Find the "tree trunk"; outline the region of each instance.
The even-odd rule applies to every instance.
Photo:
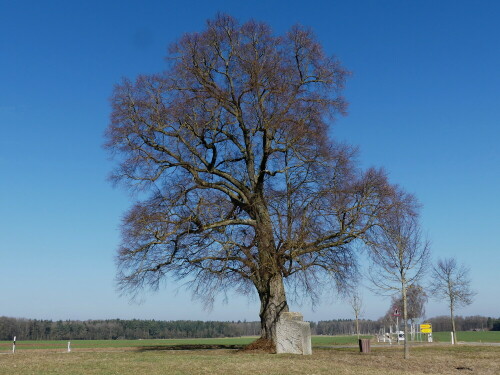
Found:
[[[404,336],[404,358],[409,360],[410,354],[408,331],[408,326],[407,321],[408,323],[407,294],[407,289],[405,284],[404,282],[402,290],[403,304],[403,318],[404,330],[403,328]]]
[[[288,312],[288,307],[282,273],[281,272],[281,266],[277,258],[272,224],[264,198],[260,195],[256,199],[254,203],[256,210],[256,237],[259,259],[259,271],[254,283],[257,289],[261,303],[260,315],[261,323],[261,339],[271,340],[275,345],[276,341],[276,325],[282,312]]]
[[[356,319],[356,327],[357,337],[359,340],[360,336],[359,325],[359,320],[357,312],[355,317]]]
[[[456,330],[454,318],[454,310],[452,304],[450,307],[450,314],[451,318],[452,328],[453,344],[456,344],[457,342]]]
[[[266,287],[259,291],[259,295],[261,303],[260,313],[259,314],[261,322],[261,338],[269,340],[276,344],[276,325],[282,312],[288,312],[288,306],[282,276],[280,275],[274,275],[269,280]]]

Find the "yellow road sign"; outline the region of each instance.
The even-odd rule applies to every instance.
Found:
[[[423,328],[425,329],[421,329],[421,333],[432,333],[432,329],[431,329]]]
[[[420,328],[423,329],[430,329],[432,328],[431,324],[420,324]]]

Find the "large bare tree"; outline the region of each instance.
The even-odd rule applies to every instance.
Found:
[[[476,292],[471,289],[471,281],[469,277],[469,269],[466,265],[458,265],[455,258],[447,258],[442,260],[440,259],[432,269],[430,289],[434,298],[443,299],[448,301],[450,312],[450,317],[452,326],[453,344],[457,342],[455,322],[454,314],[456,309],[460,307],[470,305]]]
[[[416,202],[412,196],[407,196],[408,202],[404,207],[395,209],[382,225],[383,230],[377,233],[370,247],[372,263],[370,270],[370,278],[376,290],[382,293],[396,293],[400,295],[402,300],[404,332],[405,337],[404,346],[404,358],[409,359],[408,312],[408,290],[420,280],[424,273],[428,260],[430,248],[428,241],[423,239],[418,221],[417,208]]]
[[[133,82],[126,80],[116,86],[112,99],[112,119],[107,132],[107,145],[119,161],[113,179],[139,192],[139,199],[123,219],[122,242],[117,259],[119,285],[124,291],[135,292],[145,287],[156,288],[168,276],[188,281],[194,293],[210,303],[218,292],[232,289],[243,294],[257,292],[261,304],[260,313],[262,338],[274,340],[276,323],[281,313],[288,310],[285,282],[291,296],[308,295],[315,301],[325,280],[330,280],[341,290],[350,279],[356,264],[352,245],[376,229],[381,218],[394,206],[402,204],[400,189],[389,184],[383,171],[374,169],[363,171],[356,166],[353,148],[330,141],[329,128],[335,114],[343,113],[346,105],[340,94],[347,73],[335,58],[327,57],[311,32],[303,27],[293,27],[283,36],[274,36],[267,25],[252,21],[241,25],[230,16],[220,15],[208,21],[205,31],[185,35],[171,47],[164,73],[140,76]]]

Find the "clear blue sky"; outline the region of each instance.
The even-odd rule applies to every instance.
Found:
[[[113,86],[119,79],[162,70],[167,46],[186,32],[202,30],[205,20],[220,12],[228,13],[243,21],[253,18],[269,23],[276,33],[282,33],[295,23],[311,26],[329,54],[335,54],[352,73],[345,94],[350,103],[349,115],[336,123],[332,135],[360,147],[360,162],[365,166],[383,166],[389,172],[391,180],[417,195],[423,205],[422,225],[432,242],[433,258],[455,256],[470,266],[473,286],[479,293],[473,305],[460,310],[458,314],[500,316],[500,148],[500,1],[383,1],[188,1],[2,1],[0,10],[0,315],[34,318],[65,319],[130,318],[228,320],[258,320],[258,303],[229,295],[229,304],[218,303],[210,313],[171,282],[158,294],[146,294],[143,304],[132,304],[114,291],[114,255],[119,242],[119,221],[132,200],[123,190],[113,189],[105,179],[113,166],[101,146],[110,111],[108,100]],[[311,320],[351,317],[350,308],[341,301],[327,298],[314,312],[307,306],[291,306]],[[388,300],[364,292],[366,318],[378,318],[388,309]],[[448,313],[444,303],[431,300],[427,306],[428,316]]]

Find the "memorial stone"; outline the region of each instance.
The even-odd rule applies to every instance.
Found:
[[[276,353],[285,353],[309,355],[312,353],[310,322],[304,322],[302,314],[295,312],[286,312],[281,314],[280,318],[277,324],[276,331],[277,340],[276,341]]]

